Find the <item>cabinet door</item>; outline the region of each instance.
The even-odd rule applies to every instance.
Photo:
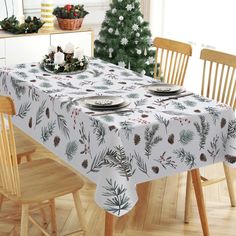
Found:
[[[0,58],[5,58],[5,39],[0,39]]]
[[[5,66],[5,59],[0,59],[0,67],[3,66]]]
[[[36,36],[28,36],[9,38],[6,39],[6,65],[16,64],[23,63],[40,62],[45,54],[47,54],[50,43],[50,36],[48,35],[38,35]]]
[[[92,56],[92,32],[73,32],[71,33],[53,34],[51,36],[51,45],[64,47],[69,42],[75,45],[76,46],[78,46],[83,49],[86,56]]]

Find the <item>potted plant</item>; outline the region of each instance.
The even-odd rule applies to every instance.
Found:
[[[53,14],[57,17],[58,23],[60,28],[64,30],[73,30],[81,28],[82,23],[84,18],[90,12],[88,12],[84,9],[84,5],[72,5],[68,4],[63,7],[56,7],[53,12]]]

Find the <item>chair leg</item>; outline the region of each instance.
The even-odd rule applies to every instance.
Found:
[[[235,193],[233,185],[232,175],[231,175],[229,167],[224,163],[223,166],[224,166],[224,170],[227,184],[229,194],[231,203],[231,206],[234,207],[236,206]]]
[[[45,229],[49,226],[48,225],[46,214],[44,210],[44,208],[40,208],[40,212],[43,222],[43,226]]]
[[[26,158],[27,162],[33,161],[32,160],[31,154],[27,154],[29,155],[26,155]]]
[[[199,214],[201,222],[202,230],[203,230],[203,234],[204,236],[208,236],[210,235],[209,230],[207,217],[206,213],[204,200],[201,181],[199,170],[200,169],[195,169],[191,171],[193,186],[194,186],[195,194],[197,202]]]
[[[107,212],[105,214],[105,236],[112,236],[113,234],[114,217],[113,215]]]
[[[4,197],[4,196],[5,195],[0,194],[0,211],[3,203]]]
[[[28,232],[29,218],[29,205],[27,204],[23,204],[22,206],[21,219],[21,223],[20,236],[28,236]]]
[[[186,189],[185,202],[185,208],[184,221],[186,224],[189,223],[190,213],[191,211],[192,189],[193,191],[192,187],[192,183],[191,172],[189,171],[188,170],[187,175]]]
[[[73,193],[74,204],[75,204],[77,214],[80,224],[81,228],[84,232],[84,235],[88,235],[87,225],[84,217],[85,217],[83,213],[83,210],[80,198],[79,191],[77,191]]]
[[[51,231],[53,236],[57,236],[57,231],[56,216],[56,212],[55,203],[55,199],[51,199],[49,202],[51,217]]]

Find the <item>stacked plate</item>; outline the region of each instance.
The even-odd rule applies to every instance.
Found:
[[[151,93],[158,96],[166,96],[177,95],[185,91],[183,87],[181,86],[170,84],[161,83],[159,84],[153,84],[146,87],[147,90]]]
[[[117,110],[125,107],[129,105],[130,103],[123,98],[118,96],[92,96],[90,97],[82,98],[81,101],[82,105],[83,105],[92,110],[104,110],[102,111],[109,110]]]

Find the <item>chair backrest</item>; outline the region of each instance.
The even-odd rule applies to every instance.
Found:
[[[179,85],[183,85],[186,72],[189,59],[189,58],[192,54],[192,48],[190,44],[185,43],[172,40],[158,37],[157,36],[154,40],[153,44],[156,48],[155,68],[154,73],[154,79],[157,79],[157,77],[163,76],[164,80],[164,82]],[[160,64],[158,76],[157,73],[157,64]]]
[[[8,97],[0,96],[0,192],[10,196],[20,197],[20,184],[18,167],[17,162],[15,142],[14,135],[13,126],[11,118],[12,115],[15,115],[15,109],[13,101]],[[8,128],[5,127],[8,125]]]
[[[203,66],[203,70],[202,85],[201,94],[208,97],[231,106],[235,111],[236,105],[236,78],[235,74],[236,62],[236,56],[217,51],[212,50],[208,49],[202,49],[200,57],[204,62]]]

